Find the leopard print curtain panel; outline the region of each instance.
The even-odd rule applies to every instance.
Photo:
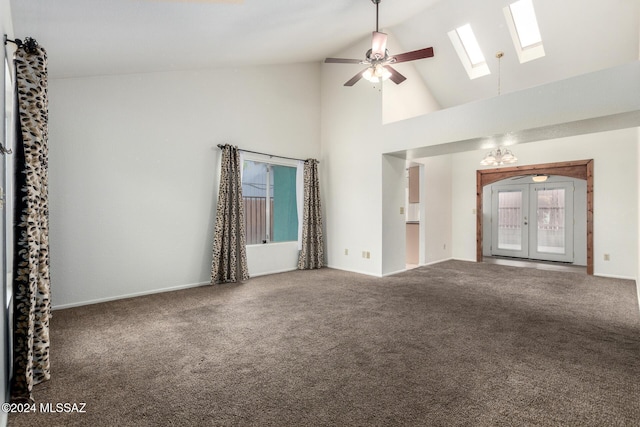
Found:
[[[48,194],[48,109],[47,86],[47,54],[33,39],[27,39],[27,43],[19,48],[15,55],[16,75],[18,98],[16,173],[14,276],[14,368],[11,393],[13,401],[33,401],[31,392],[34,385],[50,378],[49,355],[49,334],[50,300]]]
[[[222,146],[221,169],[216,221],[214,234],[213,257],[211,275],[211,284],[243,281],[249,279],[245,243],[244,204],[242,194],[240,152],[237,147],[229,145]]]
[[[314,159],[307,159],[304,165],[304,190],[303,213],[302,238],[302,248],[299,254],[298,265],[298,269],[318,269],[324,267],[324,244],[318,173],[318,161]]]

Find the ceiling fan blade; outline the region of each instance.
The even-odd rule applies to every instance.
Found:
[[[387,38],[387,34],[375,31],[372,34],[372,47],[371,58],[383,59],[385,57],[386,51]]]
[[[391,63],[398,63],[416,60],[418,59],[422,59],[435,56],[434,55],[432,46],[427,48],[421,49],[396,55],[391,58],[396,59]]]
[[[406,77],[401,74],[396,70],[390,66],[385,64],[384,68],[388,70],[391,74],[392,75],[388,78],[394,82],[394,83],[399,84],[406,80]]]
[[[356,59],[334,58],[333,58],[326,58],[324,62],[327,63],[348,63],[359,64],[363,61]]]
[[[357,74],[344,84],[344,86],[352,86],[360,80],[363,76],[364,71],[368,70],[365,67],[365,69],[357,73]]]

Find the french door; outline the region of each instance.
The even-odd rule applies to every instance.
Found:
[[[492,234],[491,254],[493,255],[542,260],[570,262],[574,261],[573,240],[573,227],[574,223],[573,208],[574,188],[571,182],[500,185],[492,187],[492,208],[491,212]]]

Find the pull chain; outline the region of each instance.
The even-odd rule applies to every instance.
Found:
[[[501,93],[501,59],[504,55],[505,54],[501,51],[498,51],[495,56],[498,60],[498,95],[502,94]]]

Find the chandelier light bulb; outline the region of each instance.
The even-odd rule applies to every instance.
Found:
[[[517,158],[510,150],[503,148],[499,148],[494,150],[487,154],[480,164],[486,166],[501,166],[507,164],[512,164],[517,162]]]

